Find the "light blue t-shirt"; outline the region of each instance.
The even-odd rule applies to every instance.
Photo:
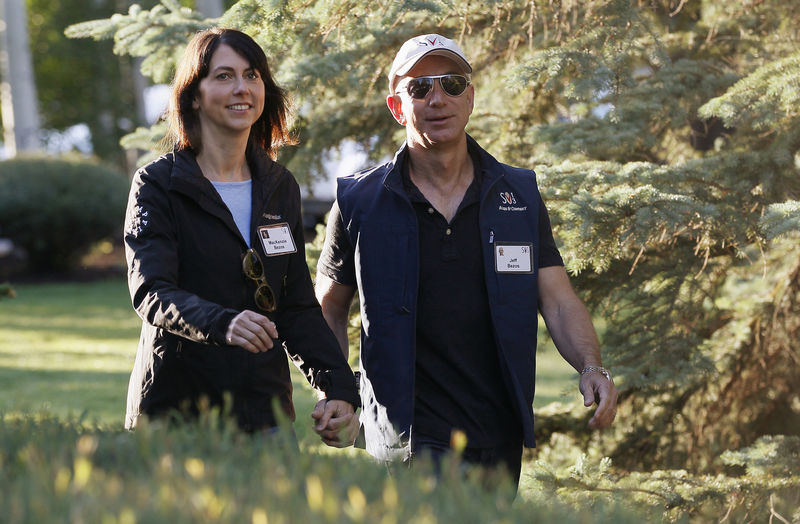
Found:
[[[221,182],[211,181],[230,211],[238,228],[248,247],[250,247],[250,236],[249,232],[252,210],[252,180],[247,180],[238,182]]]

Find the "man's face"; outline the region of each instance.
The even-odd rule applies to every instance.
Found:
[[[425,57],[414,66],[406,76],[400,78],[395,89],[400,94],[388,95],[387,104],[396,120],[406,127],[408,147],[434,148],[454,144],[464,139],[465,128],[473,109],[474,93],[473,85],[469,85],[460,96],[451,96],[444,92],[438,79],[434,81],[432,88],[423,99],[413,99],[404,88],[406,78],[452,74],[464,74],[455,62],[443,56],[436,55]]]

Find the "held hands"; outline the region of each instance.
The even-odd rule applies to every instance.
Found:
[[[321,438],[323,442],[329,446],[342,448],[350,446],[354,443],[359,431],[359,421],[351,404],[345,401],[337,400],[329,400],[324,398],[318,401],[311,415],[315,422],[313,429]]]
[[[258,313],[249,310],[245,310],[235,316],[228,327],[225,339],[229,345],[239,346],[253,353],[265,352],[271,349],[274,345],[273,339],[278,339],[278,334],[275,324],[268,318]]]
[[[617,390],[612,380],[596,370],[581,375],[579,388],[584,397],[584,406],[589,407],[596,402],[598,406],[594,414],[588,424],[591,429],[600,429],[611,425],[615,419],[618,394]]]

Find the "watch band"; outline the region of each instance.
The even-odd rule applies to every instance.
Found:
[[[606,368],[598,366],[587,366],[581,371],[581,375],[593,372],[598,372],[602,374],[607,380],[611,381],[611,374]]]

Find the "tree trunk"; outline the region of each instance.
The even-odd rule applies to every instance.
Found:
[[[26,9],[24,0],[0,0],[0,69],[0,75],[3,80],[0,84],[0,96],[2,100],[2,115],[5,145],[8,156],[15,156],[18,152],[41,149],[40,134],[40,121],[37,102],[36,88],[28,39]]]

